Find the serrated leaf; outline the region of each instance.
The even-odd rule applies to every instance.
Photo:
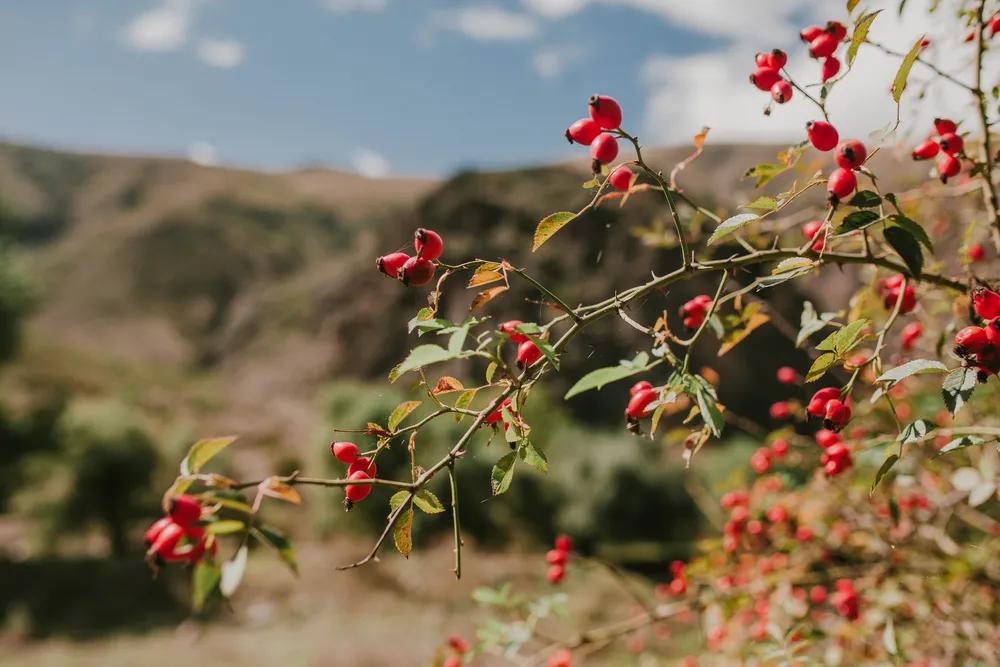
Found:
[[[298,575],[298,567],[295,552],[291,544],[283,534],[272,528],[263,525],[257,527],[252,530],[252,534],[260,540],[272,547],[277,551],[282,561],[291,569],[294,574]]]
[[[393,533],[394,544],[401,555],[407,559],[412,551],[412,529],[414,514],[412,507],[405,509],[395,525]]]
[[[947,367],[940,362],[933,360],[917,359],[894,368],[884,373],[876,379],[876,382],[898,382],[913,375],[931,373],[947,372]]]
[[[643,352],[638,355],[630,362],[622,363],[617,366],[607,367],[593,370],[582,377],[565,393],[564,400],[593,389],[599,389],[608,384],[647,371],[650,367],[648,363],[649,355]]]
[[[933,425],[925,419],[919,419],[906,425],[898,436],[898,440],[904,444],[920,440],[924,437],[933,429]]]
[[[836,234],[845,234],[865,227],[879,220],[879,214],[874,211],[868,210],[861,210],[852,212],[845,217],[837,228]]]
[[[817,357],[814,361],[807,373],[804,382],[809,383],[814,382],[820,379],[833,365],[837,359],[836,355],[831,352],[827,352]]]
[[[449,376],[443,376],[437,380],[435,386],[432,390],[432,394],[438,395],[460,391],[463,391],[465,388],[461,381],[456,378]]]
[[[577,217],[577,214],[572,212],[558,212],[550,215],[541,220],[535,230],[533,241],[532,252],[536,251],[557,232],[563,227]]]
[[[860,46],[865,42],[871,26],[876,17],[883,10],[878,10],[863,15],[856,21],[852,36],[851,42],[848,48],[846,59],[848,67],[851,67],[857,55]],[[856,5],[859,0],[850,0]],[[853,9],[849,4],[848,13]]]
[[[494,466],[491,475],[491,487],[493,495],[500,495],[507,491],[512,481],[517,456],[516,452],[513,451],[503,456]]]
[[[391,496],[389,501],[390,511],[394,511],[401,505],[408,500],[411,494],[410,491],[402,490],[395,493]]]
[[[862,330],[870,324],[869,320],[861,318],[831,333],[822,341],[816,345],[816,349],[822,351],[829,351],[834,353],[838,356],[842,356],[852,349],[863,337]]]
[[[397,378],[407,372],[430,365],[458,358],[459,354],[451,352],[437,345],[431,344],[425,344],[413,348],[405,360],[394,369],[394,373]]]
[[[546,475],[548,471],[547,459],[542,451],[535,446],[533,442],[529,440],[524,440],[520,448],[521,457],[524,462],[533,468]]]
[[[954,451],[972,446],[983,445],[986,441],[984,438],[972,435],[963,435],[950,441],[937,452],[938,456]]]
[[[395,431],[397,426],[410,414],[422,404],[422,401],[416,400],[402,402],[396,407],[390,415],[387,422],[387,427],[389,431]]]
[[[476,395],[478,390],[475,388],[465,390],[462,394],[461,393],[455,403],[454,407],[462,409],[467,409],[472,402]],[[454,414],[456,421],[460,421],[465,415],[460,414]]]
[[[774,178],[787,170],[789,167],[784,165],[771,163],[761,163],[752,167],[745,172],[745,177],[756,179],[755,187],[759,188],[764,186]]]
[[[199,440],[190,447],[187,454],[180,464],[180,475],[187,476],[198,473],[205,464],[225,448],[236,440],[238,436],[225,436]]]
[[[906,87],[909,74],[922,49],[922,42],[925,36],[921,35],[915,42],[911,48],[902,60],[894,80],[891,91],[893,100],[898,104]]]
[[[242,580],[246,568],[248,556],[248,547],[244,544],[236,553],[232,559],[221,566],[219,587],[221,594],[225,597],[231,597],[238,587]]]
[[[812,269],[817,264],[814,260],[804,257],[789,257],[778,263],[772,270],[771,274],[780,274],[792,271],[796,271]]]
[[[942,386],[942,394],[945,405],[954,416],[969,399],[977,386],[977,371],[973,368],[963,367],[950,372],[946,377]]]
[[[760,218],[759,215],[751,213],[743,213],[730,217],[719,224],[707,241],[707,245],[712,245],[721,239],[735,232],[747,224]]]
[[[422,489],[414,495],[413,504],[425,513],[432,514],[440,513],[445,511],[445,507],[435,494],[429,490]]]
[[[210,597],[217,589],[221,575],[220,567],[206,560],[202,560],[194,567],[194,571],[192,579],[192,596],[193,608],[197,611],[202,610]]]
[[[506,285],[502,285],[483,290],[475,296],[470,306],[470,311],[480,308],[488,303],[495,298],[509,289]]]
[[[894,453],[889,456],[882,464],[876,474],[870,489],[870,495],[874,493],[875,490],[884,477],[889,472],[899,459],[898,455]]]
[[[929,236],[924,228],[916,222],[902,214],[895,214],[890,216],[891,221],[905,230],[912,236],[922,245],[933,253],[933,244]]]

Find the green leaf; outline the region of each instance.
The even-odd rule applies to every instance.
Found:
[[[876,474],[870,489],[870,495],[874,493],[875,490],[884,477],[889,472],[899,459],[898,455],[894,453],[889,456],[883,463]]]
[[[875,192],[870,190],[862,190],[857,192],[848,202],[849,205],[860,208],[870,208],[879,206],[881,204],[882,200],[881,196]]]
[[[535,251],[564,226],[576,218],[578,214],[571,212],[558,212],[550,215],[541,220],[536,229],[534,235],[532,251]]]
[[[715,437],[720,437],[724,427],[724,419],[714,397],[701,384],[695,385],[695,397],[703,420],[712,432]]]
[[[236,553],[232,559],[221,566],[219,589],[223,596],[229,598],[237,589],[243,578],[247,563],[248,555],[248,548],[245,543]]]
[[[952,440],[939,450],[938,456],[967,447],[981,445],[987,441],[984,438],[972,435],[964,435]]]
[[[202,610],[210,597],[217,589],[221,576],[221,572],[219,567],[207,560],[203,560],[194,566],[193,581],[193,590],[192,594],[193,600],[193,606],[196,611]]]
[[[890,382],[895,383],[913,375],[931,373],[947,372],[947,367],[940,362],[934,360],[917,359],[894,368],[884,373],[876,379],[876,382]]]
[[[411,494],[409,491],[401,490],[392,495],[389,502],[390,506],[390,511],[395,511],[399,506],[408,501]]]
[[[644,352],[639,354],[631,361],[623,361],[617,366],[607,367],[594,370],[581,377],[565,394],[564,400],[593,389],[599,389],[608,384],[647,371],[650,367],[648,354]]]
[[[543,451],[537,448],[532,441],[525,439],[519,449],[522,460],[533,468],[544,474],[548,473],[548,467],[547,460]]]
[[[902,61],[895,77],[892,88],[892,96],[894,101],[898,104],[906,87],[909,74],[922,49],[922,43],[924,36],[920,35]]]
[[[856,21],[852,36],[851,42],[848,48],[846,59],[848,67],[851,67],[857,55],[860,46],[865,42],[871,26],[876,17],[883,10],[878,10],[863,15]],[[854,8],[849,6],[848,13]],[[858,0],[852,0],[856,6]]]
[[[837,357],[833,352],[827,352],[817,357],[814,361],[807,373],[804,382],[809,383],[814,382],[820,379],[833,365],[836,361]]]
[[[789,257],[778,263],[772,270],[772,274],[780,274],[792,271],[808,270],[813,268],[817,264],[814,260],[804,257]]]
[[[852,212],[846,216],[836,230],[837,234],[844,234],[861,229],[877,221],[880,216],[875,211],[865,210],[861,210]]]
[[[707,241],[707,245],[712,245],[721,239],[735,232],[747,224],[755,220],[759,219],[759,215],[751,213],[743,213],[730,217],[719,224]]]
[[[298,575],[298,567],[295,552],[290,543],[280,532],[272,528],[263,525],[253,529],[252,533],[256,538],[276,549],[282,561],[291,569],[294,574]]]
[[[942,394],[945,405],[954,416],[969,399],[977,386],[977,373],[974,368],[962,367],[953,371],[946,376],[942,386]]]
[[[500,495],[507,491],[512,481],[517,454],[512,451],[501,458],[495,465],[492,470],[491,477],[491,487],[493,495]]]
[[[770,163],[762,163],[752,167],[745,172],[745,177],[756,179],[755,187],[760,188],[788,169],[785,165]]]
[[[905,444],[919,440],[926,436],[929,431],[933,428],[932,424],[926,420],[922,419],[918,419],[904,427],[897,439]]]
[[[895,214],[890,216],[890,220],[905,230],[929,251],[934,252],[933,244],[929,236],[924,228],[916,222],[902,214]]]
[[[896,225],[887,225],[884,231],[885,239],[889,244],[903,260],[912,277],[920,277],[923,265],[923,257],[919,243],[910,231],[903,227]]]
[[[414,514],[412,507],[406,509],[398,520],[394,528],[393,535],[395,545],[400,554],[407,559],[412,551],[412,529]]]
[[[395,431],[396,427],[411,413],[422,404],[422,401],[416,400],[412,401],[407,401],[400,404],[396,407],[388,418],[387,427],[389,431]]]
[[[869,320],[861,318],[833,332],[817,345],[816,349],[822,351],[831,351],[837,356],[842,356],[852,349],[863,337],[862,330],[870,324]]]
[[[461,393],[455,403],[454,407],[461,409],[467,409],[477,395],[478,389],[474,388],[467,389]],[[456,412],[454,416],[456,421],[460,421],[465,415]]]
[[[766,196],[761,196],[744,205],[743,208],[765,211],[772,211],[777,209],[778,205],[777,201],[774,198]]]
[[[205,526],[206,532],[215,535],[227,535],[242,531],[247,527],[243,521],[232,519],[221,520],[210,523]]]
[[[413,500],[413,504],[422,511],[428,514],[433,514],[445,512],[445,507],[435,494],[426,489],[422,489],[415,494]]]
[[[204,465],[226,447],[236,440],[238,436],[227,436],[199,440],[191,446],[187,454],[180,464],[180,472],[182,476],[186,476],[198,473]]]
[[[485,380],[487,384],[492,383],[495,373],[499,365],[495,362],[491,362],[488,366],[485,373]]]
[[[429,344],[425,344],[413,348],[405,360],[394,369],[394,373],[397,378],[407,372],[433,364],[442,362],[457,358],[461,355],[455,354],[437,345]]]

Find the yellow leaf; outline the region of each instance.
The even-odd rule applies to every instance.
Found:
[[[469,288],[483,285],[500,280],[504,279],[504,274],[499,271],[501,265],[494,262],[490,262],[482,264],[478,267],[470,279],[468,285]]]
[[[474,310],[483,306],[497,296],[509,289],[507,286],[496,286],[498,287],[489,288],[478,293],[470,306],[470,310]]]
[[[533,242],[532,251],[536,251],[540,247],[553,235],[563,227],[577,217],[576,213],[564,211],[552,214],[544,218],[538,225],[535,231]]]

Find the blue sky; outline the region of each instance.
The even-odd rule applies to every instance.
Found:
[[[491,168],[557,160],[577,153],[561,136],[566,125],[585,113],[585,100],[593,91],[614,95],[624,104],[626,125],[652,143],[686,142],[703,124],[713,126],[712,140],[794,140],[811,112],[805,104],[790,104],[768,119],[760,113],[767,98],[746,83],[754,51],[779,46],[792,51],[791,67],[815,78],[816,64],[805,58],[795,35],[807,22],[846,17],[841,0],[328,0],[23,0],[0,6],[0,81],[5,94],[0,110],[0,135],[6,140],[96,151],[186,155],[203,162],[280,169],[319,163],[373,174],[442,174],[463,167]],[[906,48],[922,26],[892,16],[877,24],[883,40]],[[891,104],[845,112],[844,124],[873,129],[891,118]],[[881,88],[892,72],[874,64],[860,77]]]

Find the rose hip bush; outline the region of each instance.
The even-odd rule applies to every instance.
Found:
[[[673,226],[661,242],[676,249],[676,266],[654,268],[650,280],[595,303],[576,305],[572,294],[557,294],[506,258],[451,259],[445,230],[415,229],[412,250],[377,257],[377,270],[411,290],[428,286],[427,304],[407,324],[417,343],[388,378],[414,383],[414,398],[330,446],[344,473],[332,479],[295,474],[243,482],[207,471],[205,466],[235,438],[206,439],[192,446],[164,500],[165,515],[146,532],[150,564],[192,565],[195,606],[234,594],[242,577],[250,539],[266,543],[294,569],[293,547],[262,517],[265,502],[299,503],[302,485],[341,490],[346,510],[361,502],[385,504],[388,518],[369,551],[343,570],[373,563],[388,541],[408,556],[414,522],[445,514],[454,527],[454,573],[461,577],[463,537],[455,471],[471,447],[496,451],[490,490],[502,496],[524,465],[545,473],[550,464],[522,414],[535,386],[560,369],[560,358],[581,332],[598,319],[615,318],[645,335],[649,348],[614,367],[594,369],[577,380],[565,397],[600,389],[622,405],[624,427],[642,438],[683,427],[676,455],[691,467],[705,443],[722,438],[727,426],[762,434],[737,488],[720,489],[704,512],[719,528],[690,562],[667,563],[657,584],[615,570],[633,599],[630,613],[591,628],[574,621],[572,599],[560,591],[591,571],[569,536],[561,535],[538,565],[538,595],[512,594],[509,586],[477,591],[476,599],[495,614],[474,639],[454,636],[443,642],[435,663],[460,666],[487,652],[520,664],[569,666],[605,650],[679,657],[670,636],[701,646],[683,664],[996,664],[1000,635],[999,412],[995,376],[1000,370],[1000,295],[995,291],[1000,239],[996,168],[1000,155],[990,129],[1000,122],[994,35],[1000,28],[995,2],[933,3],[931,10],[952,22],[954,41],[937,49],[967,49],[965,71],[947,72],[934,65],[929,39],[917,34],[908,53],[896,53],[871,38],[879,22],[894,20],[851,0],[846,15],[802,30],[803,47],[818,66],[803,80],[794,79],[779,48],[746,57],[752,85],[771,95],[765,113],[781,113],[774,105],[805,104],[816,113],[796,145],[746,172],[762,193],[728,218],[698,204],[677,184],[680,171],[703,152],[708,129],[696,135],[694,153],[666,174],[645,161],[639,139],[624,128],[627,111],[609,95],[595,95],[564,134],[570,142],[590,148],[592,200],[580,210],[553,213],[537,224],[531,252],[586,222],[589,210],[641,196],[661,197]],[[881,89],[898,104],[925,104],[910,76],[915,71],[969,100],[975,122],[936,118],[932,127],[902,128],[899,120],[865,138],[841,136],[826,103],[871,49],[899,59],[898,74]],[[774,324],[813,359],[807,368],[774,368],[787,396],[772,405],[766,429],[750,428],[720,402],[717,387],[727,379],[690,364],[695,345],[729,352],[757,328]],[[861,287],[835,311],[821,312],[806,301],[797,331],[766,303],[770,287],[809,278],[830,265],[855,267]],[[886,192],[871,158],[884,149],[934,163],[933,173],[913,190]],[[552,314],[546,322],[521,321],[517,303],[499,323],[471,314],[502,297],[513,280],[528,283]],[[439,316],[444,282],[461,279],[475,292],[468,319],[455,323]],[[828,155],[827,168],[774,193],[773,181],[808,155]],[[447,444],[421,440],[421,428],[439,418],[465,423],[462,436]],[[705,276],[712,278],[715,290],[681,302],[671,296],[672,285]],[[385,457],[410,463],[405,479],[379,477],[378,462]],[[664,304],[656,321],[637,321],[635,305],[652,298]],[[944,209],[962,211],[962,229],[942,229],[932,218]],[[438,476],[448,477],[450,495],[442,501],[427,487]]]

